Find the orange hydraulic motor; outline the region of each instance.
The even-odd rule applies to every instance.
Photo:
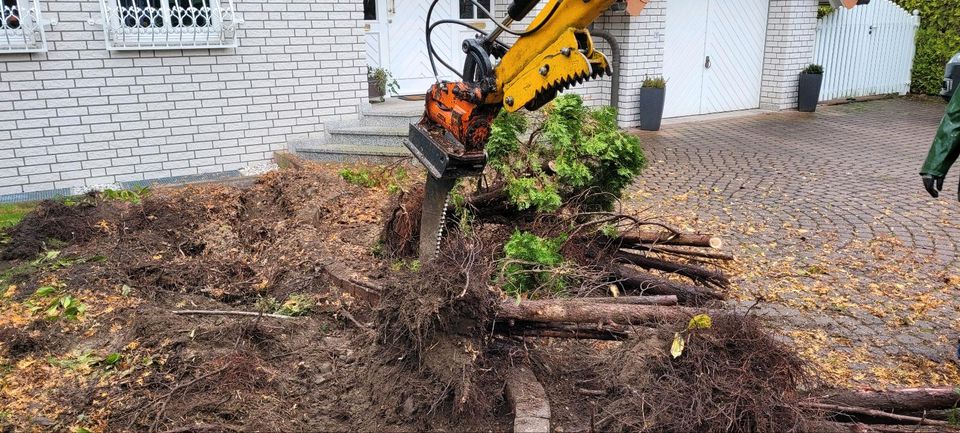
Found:
[[[500,107],[496,105],[485,104],[486,94],[479,85],[462,82],[442,82],[432,86],[426,96],[426,116],[436,124],[440,125],[465,147],[462,151],[469,152],[481,150],[488,139],[490,134],[490,126]]]

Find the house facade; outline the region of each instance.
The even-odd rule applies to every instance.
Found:
[[[665,118],[759,108],[777,110],[795,107],[799,72],[813,60],[818,0],[650,0],[640,16],[630,16],[624,11],[610,10],[592,28],[608,32],[618,40],[622,52],[618,109],[622,126],[636,126],[639,116],[639,87],[646,77],[663,76],[668,81]],[[365,24],[368,63],[389,69],[400,84],[401,93],[421,89],[433,80],[422,36],[429,2],[419,0],[366,0],[367,20]],[[433,39],[436,50],[457,66],[463,63],[460,41],[476,34],[473,30],[454,25],[436,28]],[[461,19],[485,31],[494,27],[471,0],[440,2],[434,12],[435,19],[448,18]],[[610,104],[610,79],[608,79],[586,84],[575,90],[594,103]],[[504,17],[509,0],[477,0],[500,20]],[[596,37],[597,44],[609,57],[611,50]],[[453,79],[455,75],[441,69],[441,78]]]
[[[2,24],[0,28],[0,202],[68,195],[99,186],[123,187],[138,183],[181,181],[234,175],[270,162],[274,152],[323,139],[329,125],[359,120],[367,109],[367,65],[389,69],[398,82],[401,94],[422,94],[434,79],[427,60],[423,31],[429,1],[417,0],[2,0]],[[798,72],[813,59],[817,0],[651,0],[640,17],[610,10],[593,27],[615,35],[622,51],[618,108],[623,126],[636,126],[639,88],[644,78],[663,75],[668,81],[667,117],[757,108],[786,109],[795,105]],[[440,0],[434,17],[464,19],[482,29],[494,28],[484,17],[483,8],[502,19],[507,0],[461,0]],[[473,36],[473,30],[443,25],[433,34],[436,50],[456,65],[462,64],[461,40]],[[593,104],[610,104],[611,82],[606,77],[575,90]]]
[[[5,26],[0,31],[0,202],[68,195],[93,186],[112,185],[126,186],[134,182],[190,180],[229,174],[270,162],[274,152],[288,149],[289,144],[321,135],[326,122],[359,117],[366,100],[366,68],[362,2],[357,0],[2,0]],[[9,25],[11,16],[18,16],[20,25]]]

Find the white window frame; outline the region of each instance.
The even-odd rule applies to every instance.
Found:
[[[475,21],[487,20],[486,17],[481,16],[481,10],[476,5],[471,2],[470,6],[472,10],[472,13],[470,17],[462,17],[460,7],[459,0],[458,0],[457,9],[457,14],[458,18],[462,20]],[[490,6],[488,9],[494,17],[496,16],[497,0],[490,0]]]
[[[38,0],[14,0],[18,12],[19,28],[9,28],[7,18],[12,12],[0,2],[0,54],[7,53],[47,52],[47,43],[44,26],[56,23],[43,20]]]
[[[243,23],[242,18],[235,12],[233,0],[207,0],[208,6],[200,10],[190,7],[192,13],[203,12],[211,21],[206,26],[192,26],[174,27],[172,23],[173,16],[170,6],[171,0],[159,0],[160,8],[154,11],[156,17],[162,19],[163,26],[157,27],[127,26],[121,16],[121,0],[100,0],[106,46],[110,51],[135,50],[200,49],[235,48],[239,45],[237,34],[238,26]],[[136,7],[136,0],[131,0],[131,9],[141,10]]]

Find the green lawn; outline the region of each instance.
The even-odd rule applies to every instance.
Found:
[[[2,230],[13,226],[20,222],[23,217],[37,206],[37,203],[32,202],[29,203],[0,204],[0,230]]]

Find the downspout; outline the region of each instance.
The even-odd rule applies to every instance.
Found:
[[[620,71],[621,57],[621,52],[619,44],[616,38],[609,32],[601,30],[593,30],[590,35],[604,39],[611,46],[612,64],[613,73],[611,79],[611,92],[610,105],[619,110]]]

